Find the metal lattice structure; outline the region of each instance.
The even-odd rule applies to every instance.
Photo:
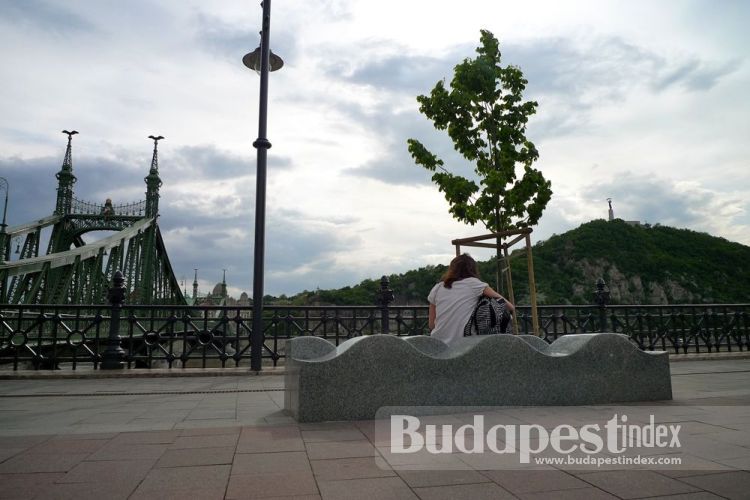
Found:
[[[61,170],[56,175],[58,182],[56,205],[53,214],[36,221],[8,228],[6,232],[0,234],[0,304],[101,304],[106,302],[106,293],[115,271],[121,270],[125,277],[125,285],[130,292],[126,299],[128,304],[185,304],[185,299],[173,272],[157,222],[159,190],[162,184],[158,169],[158,143],[163,137],[149,136],[155,142],[149,175],[144,178],[147,188],[145,201],[125,204],[114,204],[108,198],[104,205],[75,199],[73,187],[77,179],[73,173],[72,150],[72,136],[79,132],[62,131],[69,136]],[[82,236],[91,231],[113,231],[112,235],[89,244],[85,243]],[[17,258],[13,261],[12,246],[15,240]],[[45,254],[39,251],[45,240],[47,245]],[[45,234],[52,230],[47,241]]]

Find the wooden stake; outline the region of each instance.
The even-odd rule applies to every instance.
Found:
[[[532,324],[535,336],[540,336],[538,315],[537,306],[537,298],[534,273],[532,252],[529,233],[526,236],[527,262],[528,262],[529,284],[531,298],[532,318]]]
[[[515,306],[516,304],[515,300],[513,287],[512,282],[512,275],[507,245],[503,247],[504,252],[505,260],[508,266],[508,297],[510,302]],[[513,334],[517,336],[519,332],[518,327],[517,314],[514,313],[512,316],[513,320]]]

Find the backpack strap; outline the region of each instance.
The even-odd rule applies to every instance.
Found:
[[[474,309],[467,323],[464,328],[464,332],[463,333],[464,337],[472,336],[472,326],[474,327],[474,331],[478,329],[477,322],[477,315],[482,298],[482,295],[478,299]]]

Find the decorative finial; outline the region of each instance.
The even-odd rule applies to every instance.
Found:
[[[65,130],[63,130],[62,133],[67,134],[69,142],[72,140],[72,136],[78,134],[79,132],[75,130],[71,131]]]
[[[158,136],[151,135],[147,137],[154,140],[154,146],[156,150],[156,148],[159,140],[165,139],[164,138],[164,137],[160,135]],[[74,132],[72,133],[77,133],[75,132]]]

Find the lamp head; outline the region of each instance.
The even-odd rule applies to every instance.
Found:
[[[253,51],[245,55],[242,60],[245,66],[259,73],[261,69],[261,47],[259,46]],[[269,50],[269,71],[273,72],[282,68],[284,64],[283,59]]]

